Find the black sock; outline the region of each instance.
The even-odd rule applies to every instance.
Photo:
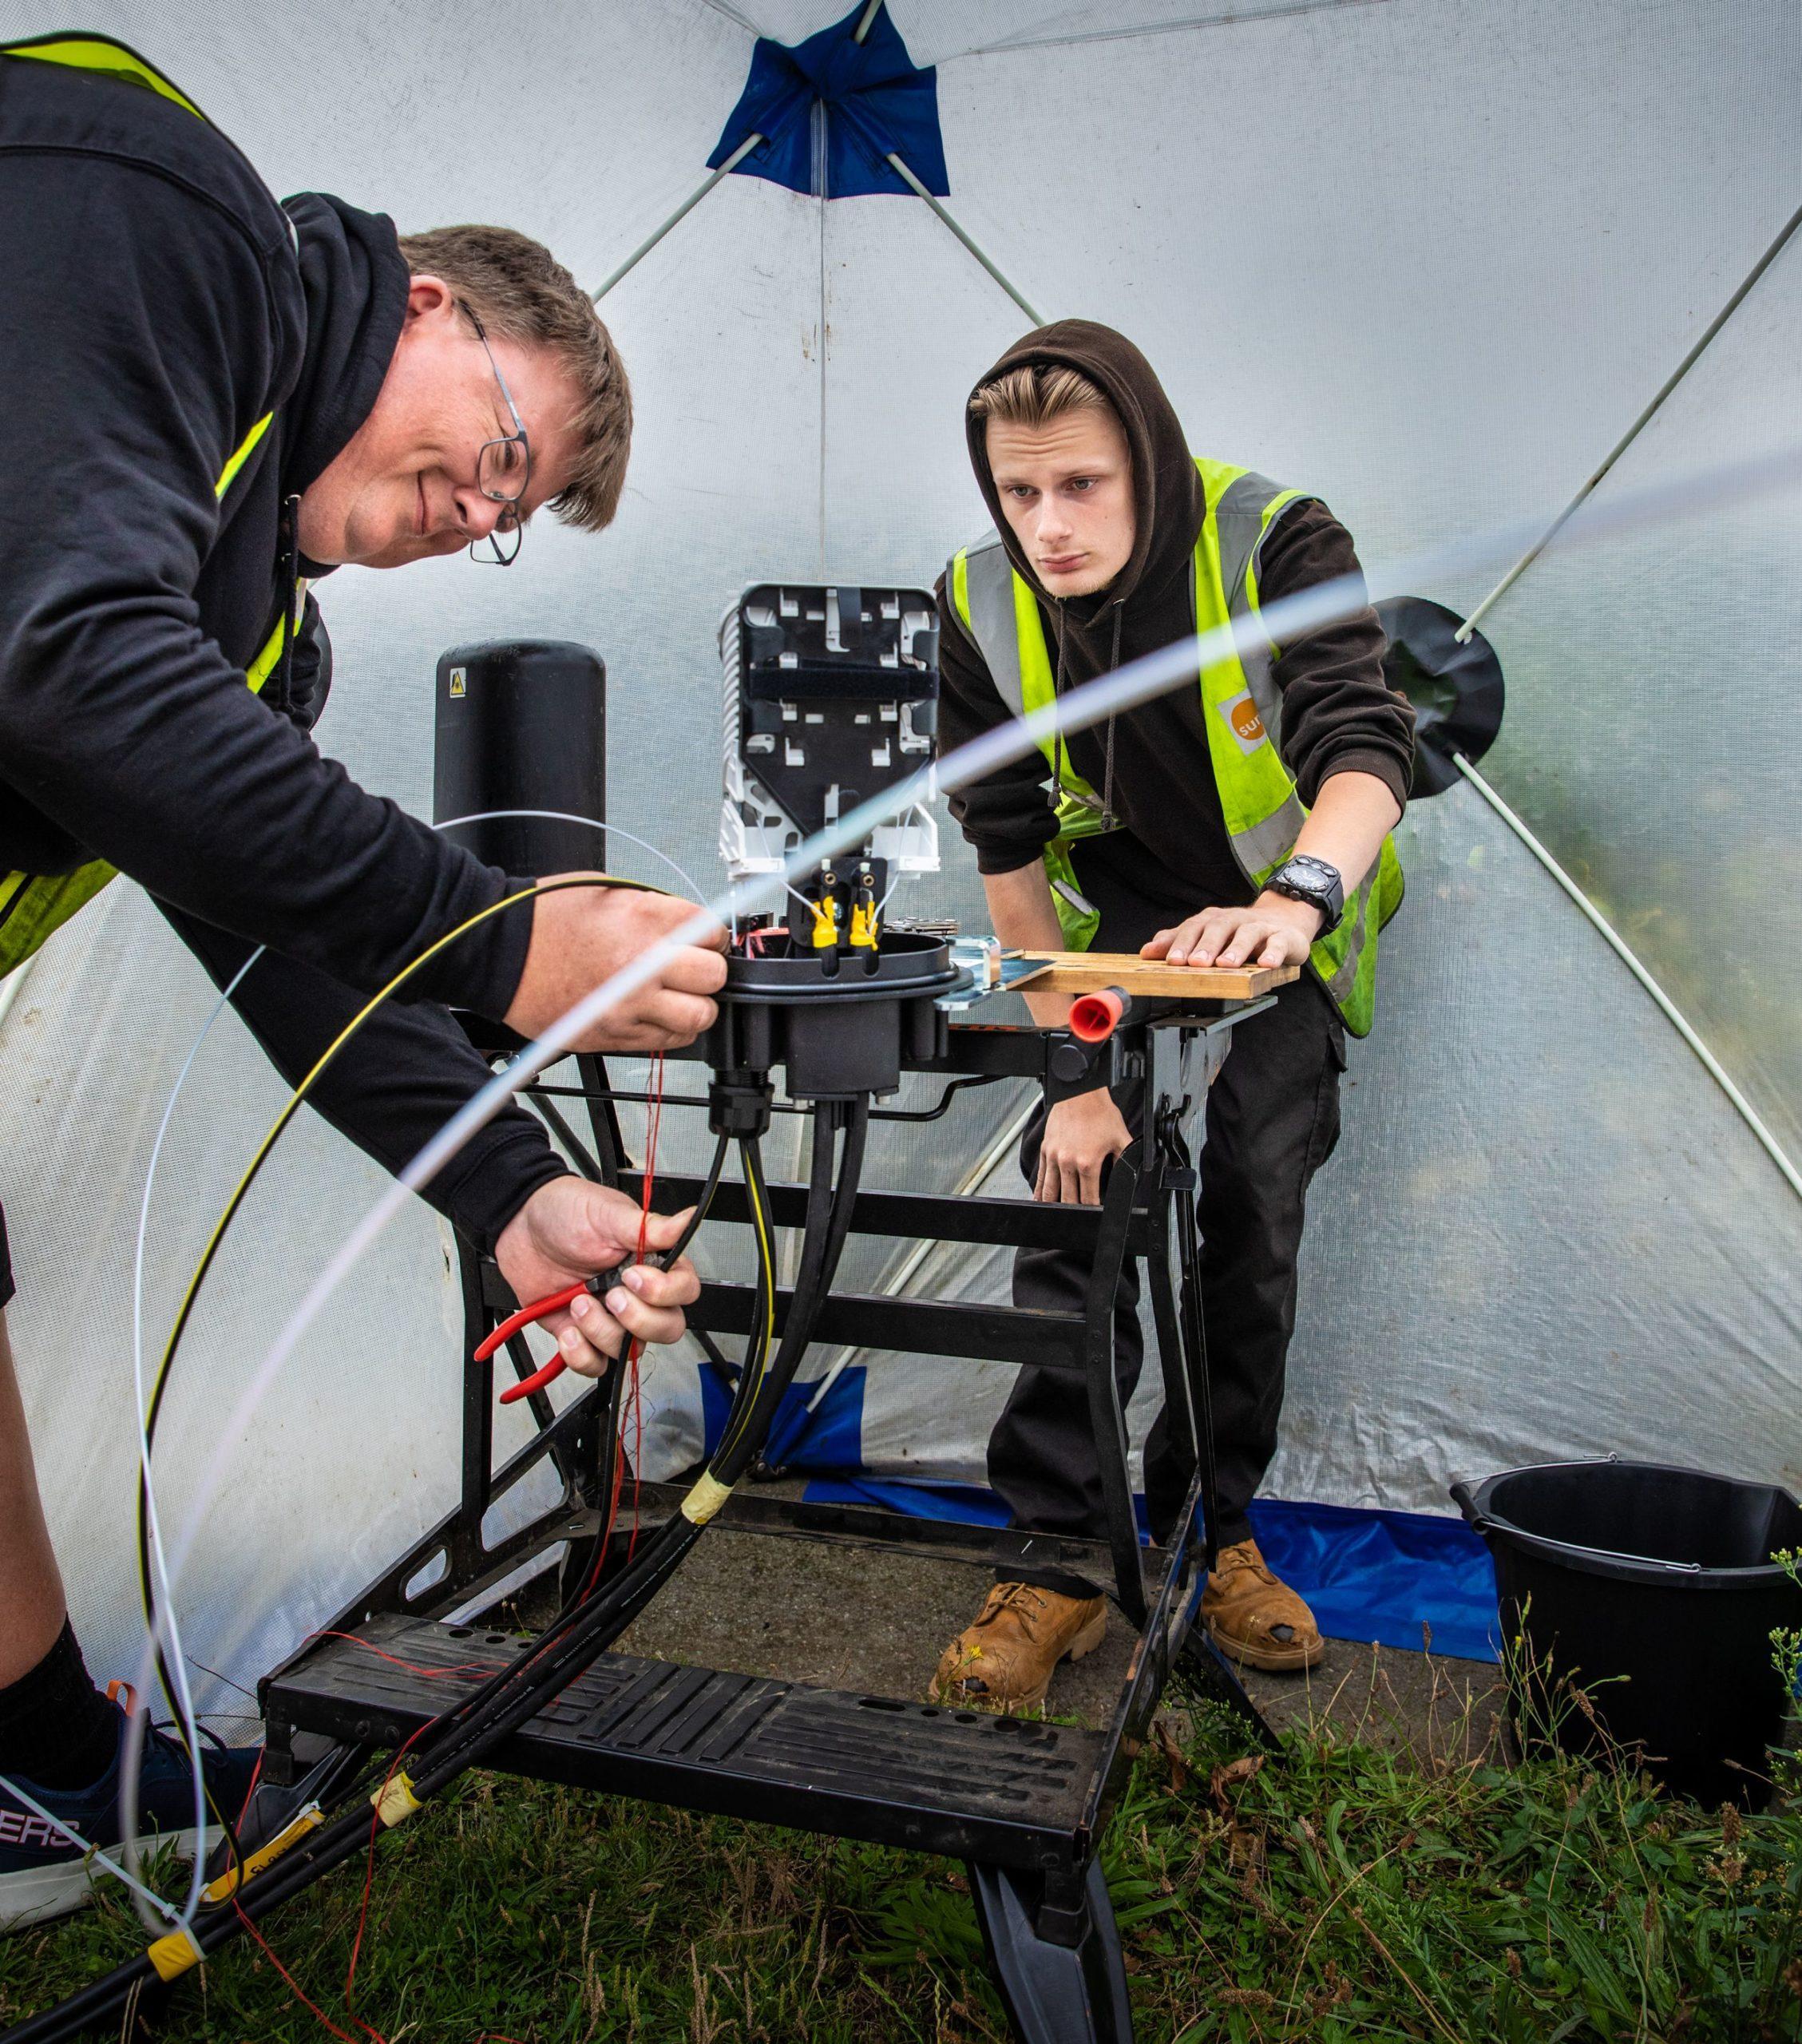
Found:
[[[19,1680],[0,1689],[0,1774],[15,1776],[37,1787],[63,1792],[97,1782],[111,1765],[118,1745],[120,1711],[95,1689],[70,1623],[66,1619],[59,1636],[46,1657]]]

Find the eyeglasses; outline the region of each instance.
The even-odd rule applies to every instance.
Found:
[[[484,442],[477,457],[477,484],[484,497],[504,506],[489,535],[470,543],[469,557],[485,564],[510,565],[517,557],[522,541],[524,514],[520,507],[530,483],[531,461],[528,434],[495,360],[480,318],[466,302],[457,300],[458,308],[468,317],[485,351],[515,429],[514,434]]]

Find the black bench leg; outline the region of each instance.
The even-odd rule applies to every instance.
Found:
[[[1257,1745],[1270,1754],[1281,1753],[1281,1741],[1246,1690],[1237,1670],[1198,1618],[1183,1641],[1178,1654],[1177,1666],[1208,1698],[1225,1706],[1239,1717]]]
[[[1084,1875],[1063,1880],[970,1862],[971,1891],[993,1971],[1014,2032],[1022,2044],[1131,2044],[1133,2030],[1119,1933],[1098,1860],[1091,1860]]]

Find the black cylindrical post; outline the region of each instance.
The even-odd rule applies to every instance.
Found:
[[[437,664],[434,812],[434,821],[502,810],[554,810],[604,822],[605,811],[605,668],[598,654],[574,642],[518,640],[464,645],[445,652]],[[450,834],[486,862],[521,877],[604,866],[606,856],[603,834],[580,825],[535,818],[504,819],[457,827]]]

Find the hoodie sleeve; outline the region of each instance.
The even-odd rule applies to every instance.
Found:
[[[949,796],[950,813],[975,850],[979,873],[999,875],[1032,864],[1056,833],[1056,820],[1048,790],[1048,774],[1036,751]],[[1009,714],[996,688],[983,659],[949,600],[942,575],[935,588],[940,620],[940,704],[941,757],[1007,721]]]
[[[307,1097],[314,1110],[385,1169],[397,1174],[492,1076],[487,1065],[447,1009],[431,1003],[389,1004],[377,1012],[327,1068]],[[568,1170],[534,1115],[517,1104],[502,1110],[422,1190],[426,1202],[486,1251],[533,1192]],[[316,970],[271,952],[251,967],[233,998],[233,1006],[290,1086],[296,1085],[363,1004],[363,997]],[[251,952],[251,945],[160,901],[156,905],[220,988],[228,984]]]
[[[196,588],[232,501],[215,489],[225,464],[279,393],[272,279],[279,252],[258,247],[240,221],[168,177],[77,153],[0,153],[0,349],[8,396],[0,429],[0,779],[77,843],[188,913],[362,989],[379,986],[434,939],[503,896],[506,879],[356,783],[292,723],[260,702],[200,622]],[[523,966],[529,911],[493,918],[424,971],[409,991],[504,1015]]]
[[[1312,806],[1324,782],[1336,773],[1360,771],[1381,779],[1405,808],[1413,766],[1413,711],[1404,697],[1388,687],[1382,666],[1387,643],[1374,611],[1367,608],[1337,624],[1306,635],[1282,647],[1274,664],[1273,675],[1282,694],[1282,755],[1304,802]],[[1265,537],[1258,566],[1259,597],[1265,605],[1341,576],[1362,576],[1351,537],[1321,502],[1305,499],[1279,517]]]

